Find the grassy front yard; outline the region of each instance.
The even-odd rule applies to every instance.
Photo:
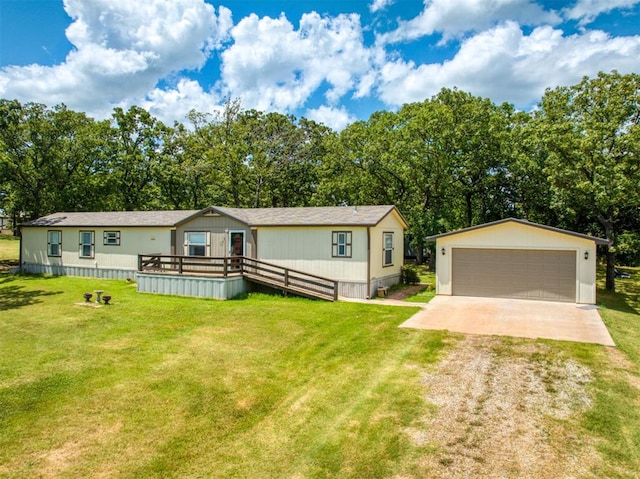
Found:
[[[456,456],[444,452],[483,443],[470,431],[454,445],[436,442],[433,419],[441,408],[434,389],[438,383],[451,386],[452,380],[434,381],[434,373],[462,340],[461,336],[396,328],[417,309],[254,296],[226,302],[139,294],[124,281],[0,275],[0,477],[327,477],[433,477],[432,461],[456,478]],[[611,296],[601,293],[602,314],[619,348],[614,350],[592,345],[497,338],[484,347],[484,356],[501,365],[523,362],[534,367],[548,393],[562,403],[563,393],[553,378],[560,366],[588,368],[591,379],[580,386],[588,390],[588,406],[560,418],[544,417],[534,424],[547,446],[564,457],[585,450],[593,451],[585,477],[634,477],[640,469],[640,335],[638,293],[640,271],[635,270],[633,279],[618,283],[621,293]],[[82,292],[102,289],[113,295],[113,305],[98,308],[82,305]],[[472,458],[483,477],[499,477],[487,469],[491,455],[480,450]],[[491,398],[479,395],[476,408],[490,403]],[[478,420],[470,410],[470,429]]]
[[[402,433],[426,407],[421,396],[417,368],[435,362],[443,348],[444,333],[419,334],[396,327],[415,310],[356,304],[335,304],[260,296],[225,302],[138,294],[124,282],[72,278],[14,277],[5,275],[0,281],[0,476],[91,477],[103,475],[122,477],[338,477],[379,477],[391,475],[419,453]],[[82,292],[103,289],[113,296],[113,305],[99,308],[74,304],[82,301]]]
[[[5,234],[0,234],[0,263],[6,262],[8,261],[17,262],[19,258],[19,246],[20,242],[18,237],[14,237],[13,235]]]

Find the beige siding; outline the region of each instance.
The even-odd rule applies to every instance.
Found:
[[[590,240],[551,231],[536,227],[513,223],[504,223],[497,225],[448,236],[438,239],[436,245],[437,294],[452,295],[452,248],[476,248],[521,249],[571,251],[576,252],[576,273],[575,286],[577,303],[594,304],[596,299],[595,277],[596,265],[596,257],[595,242]],[[589,255],[588,260],[583,259],[586,251]],[[443,247],[445,251],[444,256],[442,252]]]
[[[371,240],[371,272],[372,287],[376,287],[375,283],[376,279],[399,275],[404,261],[404,230],[402,224],[393,211],[383,219],[378,225],[370,228]],[[393,266],[383,266],[383,240],[385,232],[393,233]]]
[[[258,232],[258,259],[274,263],[283,266],[340,281],[367,281],[367,227],[308,227],[261,227]],[[352,258],[332,258],[332,231],[352,231]]]
[[[166,227],[88,228],[54,227],[50,228],[36,227],[22,227],[22,261],[28,263],[57,266],[70,266],[137,270],[138,254],[153,253],[170,254],[170,228]],[[80,258],[79,251],[80,231],[94,231],[95,252],[94,258]],[[62,253],[60,257],[47,257],[47,232],[50,230],[62,231]],[[103,231],[120,231],[120,245],[103,245]]]
[[[185,242],[185,232],[209,232],[209,256],[218,257],[224,257],[229,256],[229,231],[245,231],[245,255],[251,257],[255,257],[256,253],[254,236],[247,225],[239,221],[225,216],[215,215],[205,215],[199,216],[188,222],[179,226],[176,231],[176,254],[181,255],[186,254],[184,240]]]

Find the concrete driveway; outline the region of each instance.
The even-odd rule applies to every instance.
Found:
[[[596,306],[568,303],[454,296],[437,296],[399,327],[436,330],[447,330],[466,334],[495,335],[529,338],[540,338],[600,344],[607,346],[615,346],[613,341],[599,314]]]

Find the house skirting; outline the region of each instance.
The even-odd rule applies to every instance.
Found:
[[[365,299],[367,298],[367,282],[357,282],[339,281],[338,286],[338,296],[343,297]]]
[[[369,297],[372,298],[377,295],[377,291],[379,287],[390,287],[401,282],[401,273],[395,274],[377,278],[372,278],[370,285]]]
[[[166,274],[150,274],[138,272],[136,276],[138,292],[155,293],[159,294],[208,298],[223,299],[229,299],[249,291],[248,283],[242,276],[220,277],[192,275]]]
[[[396,274],[378,278],[373,278],[369,284],[369,291],[367,291],[368,287],[367,282],[358,282],[340,281],[338,285],[338,293],[340,297],[363,299],[367,299],[375,297],[379,286],[388,287],[397,284],[401,281],[401,274]]]
[[[22,263],[21,272],[36,274],[47,274],[59,276],[69,276],[90,277],[108,279],[121,279],[134,278],[136,274],[136,270],[132,269],[107,268],[101,267],[102,268],[80,266],[58,265],[48,265],[33,263]]]
[[[203,275],[189,275],[144,273],[129,269],[84,267],[80,266],[46,265],[34,263],[23,263],[22,271],[27,273],[89,277],[108,279],[137,279],[137,292],[145,292],[172,295],[229,299],[251,290],[256,288],[241,276],[220,277]],[[396,274],[379,278],[372,279],[367,292],[367,282],[358,282],[340,281],[338,285],[338,296],[343,297],[365,299],[375,297],[379,286],[391,286],[400,282],[401,274]]]

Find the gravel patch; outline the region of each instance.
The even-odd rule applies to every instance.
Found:
[[[592,406],[587,387],[592,378],[590,370],[572,360],[551,359],[547,345],[529,343],[512,347],[512,352],[500,355],[501,339],[473,336],[468,336],[453,347],[449,355],[440,362],[433,371],[423,374],[422,381],[426,390],[425,400],[434,406],[433,414],[424,418],[422,426],[405,430],[415,445],[427,448],[431,453],[424,457],[422,466],[434,478],[462,478],[471,477],[494,478],[569,478],[587,475],[598,456],[592,444],[587,443],[581,438],[569,435],[554,419],[566,420]]]

